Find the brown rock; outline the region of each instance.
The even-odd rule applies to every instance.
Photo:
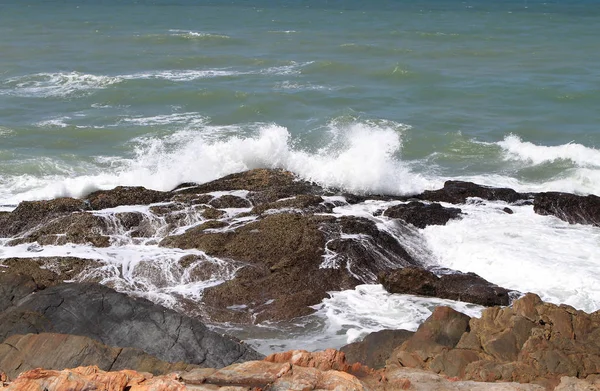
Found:
[[[213,198],[208,204],[217,209],[236,208],[248,208],[252,206],[251,202],[244,198],[239,197],[231,195],[221,195],[223,196]]]
[[[509,291],[493,284],[473,273],[461,273],[449,274],[438,277],[432,272],[416,267],[408,267],[380,274],[379,280],[387,291],[391,293],[410,294],[439,297],[445,299],[464,301],[486,306],[509,305]]]
[[[75,212],[84,210],[88,208],[84,201],[71,198],[60,198],[48,201],[25,201],[20,203],[15,210],[10,213],[4,214],[2,218],[3,221],[0,227],[0,237],[11,237],[29,230],[54,218]]]
[[[96,367],[80,367],[73,369],[67,369],[60,371],[36,369],[23,373],[9,386],[8,390],[31,391],[45,390],[62,391],[102,390],[107,391],[160,391],[184,391],[186,386],[169,376],[154,377],[149,374],[138,373],[134,371],[104,372]]]
[[[133,187],[119,186],[111,190],[102,190],[94,192],[88,195],[85,200],[92,210],[97,210],[111,208],[124,205],[149,205],[147,204],[162,202],[167,200],[173,195],[170,193],[146,189],[142,187]]]
[[[466,202],[467,198],[476,197],[491,201],[495,200],[499,200],[511,203],[527,198],[528,195],[520,194],[513,190],[508,188],[495,188],[478,185],[472,182],[454,181],[446,181],[443,188],[435,191],[426,191],[419,195],[415,196],[415,198],[437,202],[445,202],[457,204],[461,204]]]
[[[37,289],[42,289],[59,284],[67,280],[74,280],[90,269],[101,266],[100,262],[95,260],[70,257],[40,257],[38,258],[9,258],[0,260],[0,265],[6,266],[0,272],[20,274],[31,276],[35,282]]]
[[[449,220],[459,218],[462,212],[459,208],[446,208],[437,203],[426,204],[421,202],[414,202],[414,201],[407,204],[401,204],[388,208],[383,214],[391,218],[399,218],[419,228],[424,228],[429,225],[445,225]]]
[[[219,370],[206,377],[206,382],[210,384],[233,386],[242,386],[259,387],[263,388],[277,380],[291,370],[291,365],[288,363],[276,363],[264,361],[251,361],[239,364],[234,364]]]
[[[379,276],[379,280],[385,289],[390,293],[405,294],[410,294],[426,296],[436,296],[436,288],[439,278],[431,272],[418,267],[407,267],[395,270],[388,273],[383,273]]]
[[[600,197],[594,195],[580,196],[566,193],[552,192],[540,193],[535,195],[534,202],[534,211],[541,215],[552,215],[557,217],[572,224],[588,224],[600,226]]]
[[[414,332],[403,330],[382,330],[368,335],[360,342],[355,342],[341,347],[340,350],[345,354],[347,363],[351,364],[355,363],[359,363],[375,369],[383,368],[387,360],[395,348],[399,346],[414,334]]]

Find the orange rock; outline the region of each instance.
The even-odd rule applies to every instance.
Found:
[[[8,390],[13,391],[38,391],[42,390],[63,391],[82,391],[86,390],[109,391],[123,391],[127,389],[131,391],[185,391],[185,385],[168,375],[155,377],[148,373],[141,373],[129,370],[114,372],[105,372],[94,366],[73,368],[60,371],[36,369],[22,373],[17,379],[9,385]]]

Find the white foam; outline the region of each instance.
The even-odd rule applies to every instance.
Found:
[[[62,117],[58,117],[46,120],[41,121],[35,124],[36,126],[41,127],[60,128],[64,128],[68,126],[69,126],[65,121],[70,119],[70,117],[66,116],[60,116]]]
[[[504,140],[497,143],[506,153],[508,159],[514,159],[526,161],[531,163],[537,165],[558,160],[568,160],[580,167],[596,168],[600,168],[600,150],[588,147],[575,143],[571,143],[555,146],[544,146],[522,141],[522,139],[515,135],[508,135]]]
[[[589,312],[600,309],[600,230],[594,226],[571,225],[552,216],[541,216],[534,213],[532,206],[509,206],[516,213],[508,214],[501,210],[507,205],[500,202],[486,202],[485,205],[472,204],[461,206],[462,210],[467,213],[461,220],[452,220],[444,226],[428,226],[422,232],[441,266],[467,272],[475,272],[484,278],[505,288],[537,293],[545,300],[556,303],[565,303]]]
[[[217,34],[197,31],[193,31],[174,29],[170,29],[169,32],[174,36],[182,37],[190,39],[229,39],[232,37],[222,34]]]
[[[172,121],[188,124],[188,130],[182,130],[163,138],[144,138],[136,140],[135,155],[132,159],[103,157],[103,168],[110,161],[113,170],[104,168],[98,174],[92,171],[88,174],[46,177],[24,176],[20,180],[2,184],[11,192],[10,203],[25,199],[45,199],[67,196],[80,197],[95,189],[108,189],[119,185],[140,186],[161,190],[169,190],[184,182],[203,183],[230,174],[254,168],[283,168],[294,172],[304,178],[327,186],[344,188],[353,192],[370,192],[400,194],[418,192],[428,187],[428,181],[413,172],[394,155],[401,150],[402,125],[386,123],[382,125],[368,122],[354,122],[337,129],[332,125],[333,139],[326,147],[314,152],[293,148],[290,134],[286,128],[272,124],[254,124],[244,127],[220,127],[203,125],[204,118],[194,113],[184,113],[167,116],[128,119],[141,124],[157,124]],[[242,133],[251,134],[245,137],[230,135]],[[1,203],[7,203],[7,199],[0,199]]]
[[[84,93],[105,88],[111,85],[121,82],[123,79],[117,76],[109,76],[88,74],[72,71],[74,72],[41,73],[10,78],[2,82],[4,88],[0,89],[0,93],[29,97],[47,97],[68,96],[80,93]]]

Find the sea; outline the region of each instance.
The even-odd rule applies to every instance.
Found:
[[[12,211],[20,201],[84,196],[92,191],[123,185],[169,190],[184,182],[203,183],[229,174],[260,167],[287,169],[306,180],[360,194],[413,194],[441,187],[446,180],[455,179],[524,191],[560,191],[600,196],[600,3],[596,0],[136,0],[0,0],[0,211]],[[464,219],[419,230],[431,264],[479,275],[506,288],[539,294],[546,301],[567,304],[588,312],[600,310],[600,227],[569,224],[553,217],[536,215],[530,205],[514,206],[512,216],[502,212],[503,202],[471,202],[463,207]],[[383,328],[416,328],[437,304],[448,304],[476,316],[482,308],[464,303],[386,293],[380,285],[362,285],[353,290],[333,293],[317,307],[315,315],[281,324],[211,325],[244,339],[264,353],[299,347],[314,349],[340,346]],[[186,252],[121,241],[106,249],[77,245],[36,247],[34,256],[70,255],[104,260],[128,269],[142,261],[169,263]],[[165,288],[136,283],[134,274],[124,273],[121,289],[173,307],[171,292],[177,291],[200,297],[203,286],[175,281]],[[30,247],[4,245],[0,239],[0,258],[33,256]],[[339,214],[363,214],[373,203],[338,209]]]

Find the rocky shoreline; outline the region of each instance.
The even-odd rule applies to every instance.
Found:
[[[0,212],[0,245],[23,250],[19,255],[0,259],[0,364],[0,368],[12,381],[8,389],[93,389],[92,383],[118,382],[120,389],[214,389],[233,387],[272,389],[461,389],[478,389],[480,382],[511,382],[485,386],[489,389],[587,389],[575,387],[598,387],[600,368],[600,313],[585,314],[572,308],[545,303],[533,294],[525,295],[499,287],[474,274],[428,268],[428,251],[420,246],[418,228],[444,224],[463,215],[460,205],[468,202],[505,201],[503,213],[512,214],[511,205],[531,205],[539,215],[552,215],[573,224],[600,226],[600,197],[559,193],[519,193],[511,189],[486,187],[468,182],[448,181],[442,189],[411,196],[356,195],[306,182],[285,171],[260,169],[228,176],[205,184],[183,184],[168,193],[129,186],[94,192],[83,199],[62,198],[48,201],[21,202],[12,212]],[[370,335],[363,342],[342,348],[344,352],[290,353],[260,361],[264,357],[242,342],[208,330],[204,322],[230,322],[244,324],[288,320],[307,315],[331,292],[379,282],[391,293],[403,293],[466,301],[489,307],[479,320],[440,306],[416,332],[388,331]],[[126,265],[111,264],[109,250],[116,245],[141,245],[177,254],[159,267],[149,259]],[[72,244],[90,247],[106,257],[86,257],[56,250]],[[201,294],[169,289],[173,284],[202,287]],[[144,292],[161,291],[160,300],[145,300]],[[345,213],[346,207],[364,206],[364,213]],[[91,366],[66,373],[54,370]],[[204,380],[184,381],[196,375]],[[78,386],[65,385],[76,378]],[[225,375],[242,376],[230,381]]]

